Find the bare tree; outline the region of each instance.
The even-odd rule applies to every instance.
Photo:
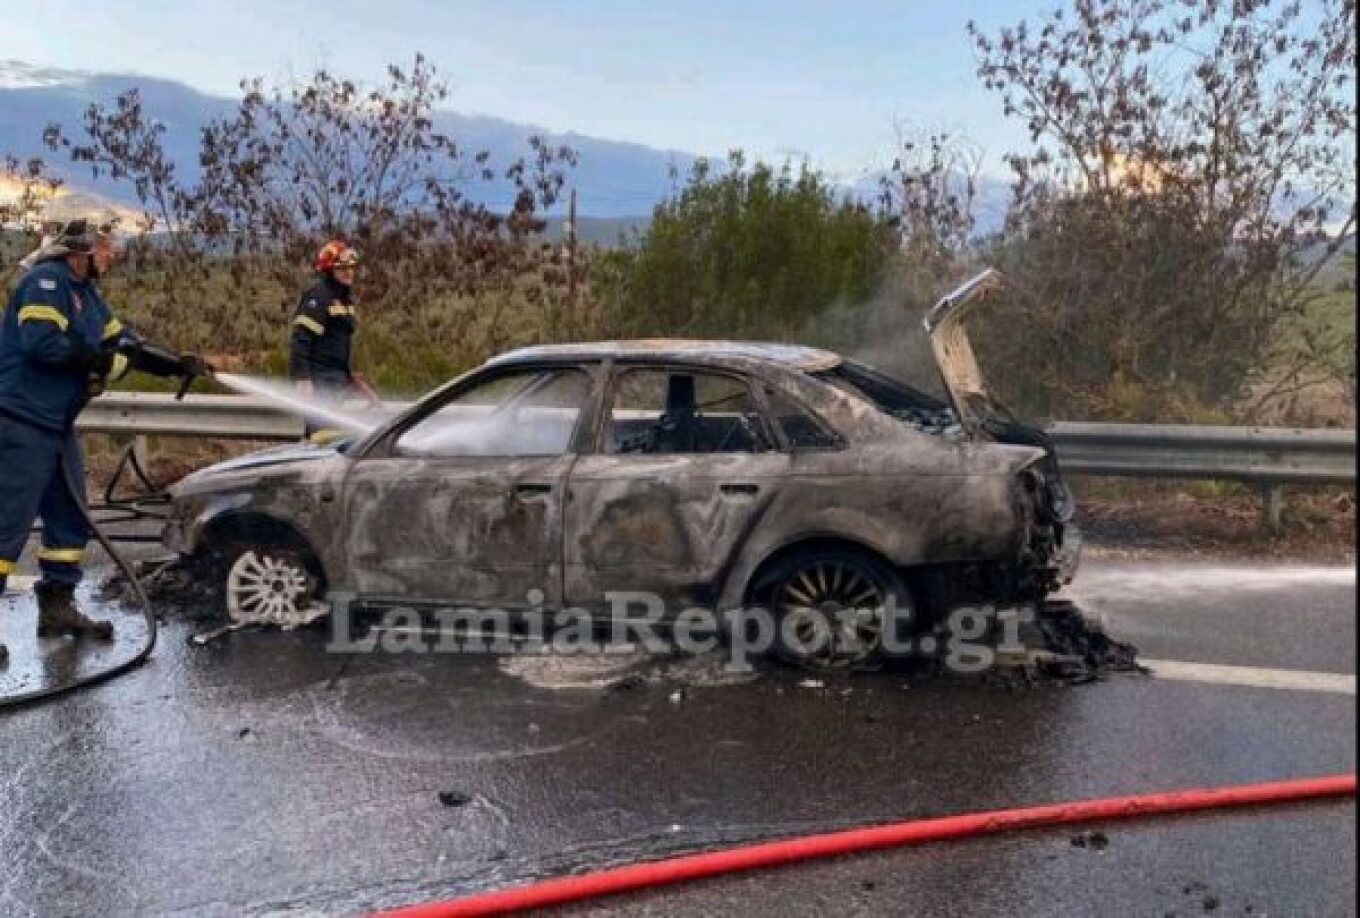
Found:
[[[963,138],[946,131],[919,131],[906,126],[898,126],[898,153],[879,184],[879,205],[902,236],[902,249],[909,259],[931,268],[933,273],[943,275],[972,248],[976,222],[977,183],[983,158],[981,149]]]
[[[984,84],[1002,95],[1007,113],[1024,119],[1034,148],[1008,158],[1016,177],[1006,245],[997,253],[1020,283],[1020,315],[1027,337],[1005,328],[992,336],[1033,401],[1074,403],[1093,413],[1124,416],[1242,404],[1250,391],[1293,385],[1329,357],[1294,330],[1306,324],[1317,272],[1355,226],[1354,2],[1325,0],[1306,11],[1293,0],[1074,0],[1031,27],[1025,22],[991,37],[970,25]]]
[[[192,205],[190,195],[179,183],[175,164],[167,158],[164,149],[165,124],[147,116],[138,90],[133,88],[119,96],[110,109],[92,103],[86,111],[84,129],[88,142],[73,142],[57,124],[48,124],[42,138],[50,150],[67,152],[74,163],[89,165],[92,178],[106,177],[131,184],[143,211],[142,230],[174,231],[181,227]],[[182,245],[184,236],[175,232],[170,238]]]
[[[41,159],[35,158],[21,160],[8,153],[0,161],[0,244],[0,270],[5,270],[33,245],[40,232],[44,208],[61,187],[62,181],[50,175]]]
[[[195,315],[199,337],[217,335],[216,347],[260,345],[260,318],[238,322],[241,299],[268,297],[287,310],[315,251],[325,239],[339,235],[360,249],[364,262],[364,312],[388,321],[387,346],[409,334],[416,341],[448,341],[451,366],[464,365],[526,330],[508,327],[507,308],[528,301],[560,308],[570,277],[556,267],[543,237],[544,213],[555,205],[576,158],[574,151],[532,136],[523,154],[510,162],[493,163],[489,151],[467,151],[435,124],[449,90],[427,58],[417,54],[410,69],[389,66],[383,84],[368,88],[322,69],[303,84],[277,86],[246,79],[237,111],[202,127],[197,176],[190,182],[164,152],[164,128],[145,111],[134,88],[109,107],[90,105],[77,140],[55,124],[46,131],[47,144],[101,174],[131,183],[154,233],[140,240],[138,254],[156,269],[138,273],[132,283],[156,285],[156,307],[169,317]],[[488,208],[478,187],[511,195],[504,211]],[[229,275],[231,300],[222,297],[222,273]],[[222,340],[224,330],[235,329],[243,341]]]

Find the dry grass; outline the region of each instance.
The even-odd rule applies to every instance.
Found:
[[[1171,482],[1111,479],[1078,479],[1076,486],[1079,508],[1078,521],[1092,547],[1123,553],[1173,553],[1180,556],[1215,555],[1269,559],[1302,559],[1352,562],[1356,551],[1356,498],[1354,488],[1286,488],[1280,531],[1271,535],[1262,528],[1262,496],[1247,486],[1217,482]]]

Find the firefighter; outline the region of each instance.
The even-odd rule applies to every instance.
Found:
[[[162,376],[202,376],[209,368],[197,357],[176,355],[144,342],[114,316],[96,286],[97,278],[111,266],[116,254],[111,226],[96,227],[87,219],[74,219],[54,231],[30,257],[0,320],[0,594],[15,566],[36,517],[43,521],[42,544],[38,556],[41,575],[37,587],[39,637],[66,635],[111,640],[112,624],[82,615],[74,602],[74,590],[81,578],[80,567],[89,533],[84,511],[85,481],[82,457],[74,429],[76,417],[90,399],[131,368]],[[0,644],[0,662],[8,655]]]
[[[351,370],[352,343],[357,323],[354,288],[359,259],[357,252],[343,240],[337,239],[324,244],[315,259],[316,281],[300,298],[293,320],[290,341],[289,374],[301,395],[328,402],[339,402],[352,392],[372,404],[380,404],[378,396],[363,378]],[[305,435],[316,442],[332,439],[337,431],[314,425],[309,419]]]

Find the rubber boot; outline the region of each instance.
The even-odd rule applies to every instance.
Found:
[[[73,585],[60,583],[40,583],[35,588],[39,606],[37,633],[40,638],[67,635],[78,637],[90,636],[103,641],[112,640],[114,628],[110,622],[94,620],[82,614],[76,606]]]
[[[0,667],[6,666],[8,661],[8,651],[6,646],[0,641]],[[7,584],[8,573],[0,575],[0,596],[4,595]]]

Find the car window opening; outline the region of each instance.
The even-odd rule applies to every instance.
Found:
[[[627,371],[619,379],[609,414],[606,447],[609,453],[648,454],[687,454],[757,452],[770,448],[761,432],[760,416],[745,383],[724,375],[665,370],[640,369]]]

